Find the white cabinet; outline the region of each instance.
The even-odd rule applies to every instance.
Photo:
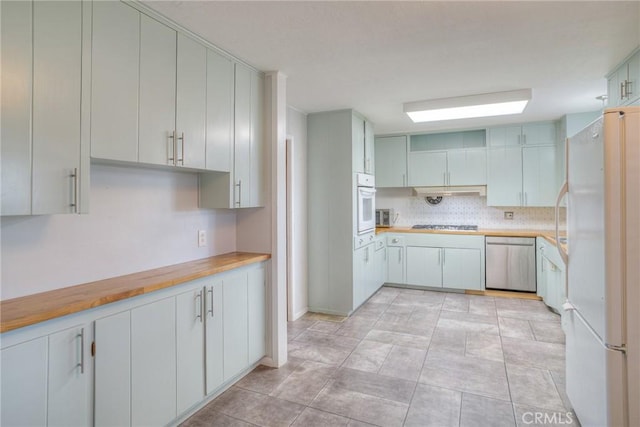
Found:
[[[442,248],[420,247],[406,246],[406,284],[418,286],[442,287]]]
[[[0,356],[2,374],[0,378],[1,386],[1,402],[0,423],[4,426],[45,426],[47,422],[47,337],[43,337],[0,350]]]
[[[608,107],[610,108],[619,106],[636,105],[640,97],[640,49],[636,49],[620,66],[607,75],[608,87]]]
[[[230,60],[209,49],[207,53],[206,102],[206,169],[215,171],[230,172],[233,160],[234,76],[234,65]]]
[[[390,137],[379,137],[375,138],[375,178],[376,187],[380,188],[389,187],[405,187],[407,184],[407,136],[392,136]]]
[[[557,127],[555,122],[534,122],[520,125],[516,125],[488,128],[486,132],[487,138],[487,145],[490,147],[502,147],[532,145],[555,145],[557,140]]]
[[[353,151],[353,171],[360,173],[374,174],[375,161],[374,152],[374,140],[373,125],[357,113],[352,114],[352,129]]]
[[[176,307],[174,298],[166,298],[131,310],[131,425],[135,426],[144,425],[166,425],[176,417]]]
[[[99,319],[94,322],[94,338],[96,345],[96,353],[94,359],[94,423],[95,427],[126,426],[131,426],[131,315],[130,310]]]
[[[0,421],[3,426],[83,426],[91,424],[90,397],[90,361],[86,355],[88,344],[88,330],[84,325],[80,325],[14,345],[1,350],[1,411]]]
[[[92,29],[91,126],[91,156],[95,158],[108,159],[134,162],[138,160],[138,87],[140,68],[140,12],[122,2],[105,1],[93,3]]]
[[[224,380],[223,362],[224,354],[223,303],[223,281],[218,279],[213,279],[213,283],[205,287],[205,317],[206,321],[205,336],[205,369],[206,373],[205,382],[207,395],[211,394],[223,384]]]
[[[223,286],[223,336],[224,342],[223,346],[224,350],[223,358],[224,374],[224,381],[230,380],[242,372],[248,365],[248,301],[247,275],[238,273],[229,276],[224,279]]]
[[[371,122],[365,120],[364,123],[364,172],[368,174],[375,174],[375,141],[373,125]]]
[[[265,185],[264,168],[264,161],[265,151],[263,106],[264,96],[264,76],[240,64],[235,64],[235,96],[234,119],[233,169],[231,173],[213,172],[200,175],[200,207],[207,208],[236,208],[259,207],[264,206],[264,189]]]
[[[265,340],[266,334],[266,284],[265,269],[261,267],[253,269],[248,272],[248,359],[249,365],[257,362],[265,356],[266,352],[266,344]]]
[[[203,399],[205,390],[205,371],[204,308],[203,301],[204,287],[196,285],[193,289],[176,296],[175,300],[176,306],[176,340],[177,388],[177,414],[182,413]]]
[[[408,169],[409,175],[408,186],[443,186],[447,185],[447,151],[422,151],[420,152],[409,152]]]
[[[141,13],[140,30],[140,55],[139,60],[140,66],[139,89],[139,136],[138,161],[142,163],[161,165],[175,165],[177,161],[176,150],[177,143],[175,134],[176,126],[176,68],[177,36],[176,31]]]
[[[2,168],[2,215],[29,215],[74,213],[80,210],[81,176],[87,172],[81,170],[82,156],[88,157],[88,152],[81,151],[81,64],[83,44],[82,21],[82,2],[52,2],[2,2],[2,9]]]

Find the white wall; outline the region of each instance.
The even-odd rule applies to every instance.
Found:
[[[236,215],[233,211],[217,210],[200,210],[197,206],[198,190],[196,173],[189,173],[94,164],[91,169],[90,211],[89,215],[67,215],[8,217],[1,218],[1,274],[0,299],[7,299],[202,258],[236,250]],[[207,229],[207,247],[197,247],[197,230]]]
[[[290,164],[289,168],[291,172],[289,194],[289,201],[292,214],[289,226],[289,261],[290,265],[289,280],[289,320],[295,320],[308,311],[307,257],[307,115],[289,107],[287,111],[287,134],[291,139],[289,158]]]

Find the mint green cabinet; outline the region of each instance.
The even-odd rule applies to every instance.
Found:
[[[549,207],[555,205],[556,198],[560,185],[558,177],[557,162],[556,160],[557,150],[555,146],[537,146],[535,147],[524,147],[522,150],[522,178],[523,206],[532,207]]]
[[[353,303],[356,307],[361,305],[366,300],[365,287],[366,287],[367,261],[369,246],[365,246],[355,250],[353,254]]]
[[[608,96],[607,107],[611,108],[613,107],[631,105],[637,105],[640,99],[640,48],[638,48],[620,65],[607,75],[608,89],[607,94]]]
[[[522,156],[520,147],[509,147],[493,147],[488,150],[487,155],[488,159],[487,166],[487,206],[521,206],[522,202]]]
[[[266,284],[265,269],[262,267],[249,270],[248,275],[248,358],[249,365],[257,362],[265,356],[266,352],[266,345],[265,341],[266,331]]]
[[[562,306],[566,299],[566,268],[555,246],[543,238],[537,238],[537,284],[538,288],[537,293],[542,298],[546,305],[550,307],[556,312],[560,313]]]
[[[375,141],[373,124],[365,119],[364,124],[364,169],[365,173],[370,174],[375,174]]]
[[[407,186],[407,136],[391,136],[389,137],[379,137],[375,138],[375,167],[376,187],[380,188],[391,187],[403,187]]]
[[[91,156],[95,158],[135,162],[138,160],[138,89],[140,69],[140,12],[122,2],[94,2],[93,7],[92,37],[91,114]]]
[[[374,253],[374,258],[373,263],[375,271],[371,283],[371,287],[368,292],[371,295],[377,291],[387,280],[387,250],[384,237],[380,237],[376,242]]]
[[[442,287],[443,283],[442,256],[442,248],[406,246],[406,278],[405,283],[411,285],[417,286]]]
[[[373,125],[361,116],[354,112],[352,116],[353,164],[353,171],[360,173],[375,174],[374,140]]]
[[[408,164],[408,186],[443,186],[447,185],[447,151],[415,151],[409,153]]]
[[[454,186],[477,185],[486,185],[487,177],[486,167],[487,168],[486,148],[476,148],[474,149],[469,149],[449,150],[447,153],[447,171],[448,185]]]
[[[442,286],[446,288],[480,290],[482,289],[482,258],[480,249],[452,248],[443,248],[442,271]]]
[[[233,62],[208,48],[207,55],[206,99],[207,103],[206,112],[206,170],[228,172],[232,171],[233,153],[234,85],[234,66]]]
[[[223,280],[223,332],[224,342],[223,346],[224,350],[223,360],[224,372],[224,380],[227,381],[239,375],[248,365],[248,306],[247,302],[248,298],[247,277],[246,273],[238,273],[230,275]]]
[[[538,145],[555,145],[557,140],[557,126],[555,122],[533,122],[520,125],[516,125],[488,128],[487,131],[487,145],[490,147],[504,147],[515,146]]]
[[[224,338],[223,315],[223,281],[219,279],[207,279],[207,282],[213,282],[205,286],[205,320],[206,324],[205,331],[205,374],[206,394],[209,395],[219,388],[224,383]]]
[[[395,247],[391,246],[387,248],[387,282],[400,284],[405,283],[404,272],[404,247]]]
[[[203,299],[204,289],[201,285],[175,296],[176,310],[176,347],[177,381],[177,414],[182,413],[203,399],[205,388],[205,349],[204,332],[205,328]]]
[[[522,130],[521,126],[502,126],[487,129],[487,145],[490,147],[494,147],[517,146],[521,145],[522,137]]]

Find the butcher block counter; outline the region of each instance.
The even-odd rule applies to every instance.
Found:
[[[75,313],[114,302],[149,293],[198,279],[270,259],[270,254],[239,252],[225,254],[126,275],[17,298],[0,301],[0,332],[5,332]]]

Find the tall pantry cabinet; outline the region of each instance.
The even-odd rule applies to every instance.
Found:
[[[373,172],[373,129],[371,124],[358,113],[352,110],[341,110],[308,115],[308,191],[310,195],[308,238],[312,244],[309,248],[309,307],[311,311],[340,315],[349,315],[383,283],[374,286],[368,282],[375,274],[368,270],[376,268],[373,260],[375,237],[373,232],[357,235],[357,205],[356,172]]]

